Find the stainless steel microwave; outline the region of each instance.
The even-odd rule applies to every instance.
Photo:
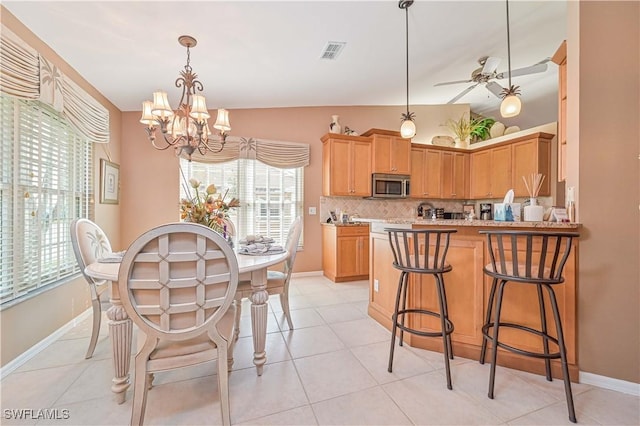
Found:
[[[377,174],[372,174],[372,198],[405,198],[409,196],[410,192],[410,175]]]

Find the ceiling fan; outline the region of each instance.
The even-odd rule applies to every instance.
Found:
[[[454,103],[472,90],[477,86],[484,83],[486,88],[497,97],[502,98],[501,93],[504,88],[498,83],[492,80],[509,78],[509,71],[499,73],[496,71],[501,59],[496,57],[484,56],[478,59],[480,66],[471,73],[471,78],[467,80],[461,80],[438,83],[434,86],[439,86],[464,83],[474,83],[465,89],[449,101],[448,104]],[[512,70],[511,77],[540,73],[546,71],[548,67],[547,63],[552,58],[547,58],[531,66]]]

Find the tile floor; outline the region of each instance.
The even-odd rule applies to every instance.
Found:
[[[252,345],[248,304],[244,303],[240,338],[235,350],[234,370],[230,376],[231,418],[233,424],[278,425],[386,425],[435,424],[532,425],[569,424],[562,381],[547,382],[543,377],[498,367],[494,400],[487,399],[489,365],[457,357],[452,365],[453,391],[447,390],[441,354],[404,346],[396,350],[393,373],[387,373],[389,332],[366,315],[368,285],[364,281],[336,284],[320,276],[293,278],[290,300],[295,330],[289,331],[276,296],[270,299],[267,346],[267,363],[262,376],[258,377],[252,364]],[[106,317],[94,358],[84,359],[90,331],[90,320],[85,321],[9,375],[1,383],[2,424],[125,425],[130,421],[131,389],[124,404],[116,404],[110,390],[112,370]],[[148,397],[146,424],[220,424],[215,362],[203,366],[156,375],[155,384]],[[640,425],[640,398],[583,384],[573,384],[573,391],[579,424]],[[19,421],[9,418],[6,409],[53,408],[67,411],[69,419]]]

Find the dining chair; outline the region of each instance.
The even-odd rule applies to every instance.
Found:
[[[284,262],[282,271],[278,270],[269,270],[267,274],[267,284],[266,289],[269,295],[280,294],[280,302],[290,330],[294,329],[290,313],[289,302],[289,286],[292,272],[296,256],[297,248],[302,230],[302,220],[299,216],[291,223],[288,233],[285,248],[288,252],[288,256]],[[252,292],[251,281],[243,281],[239,283],[236,298],[238,310],[237,315],[237,327],[239,326],[241,302],[242,298],[250,296]]]
[[[233,303],[238,281],[238,267],[236,255],[223,237],[208,227],[199,224],[183,222],[162,225],[147,231],[135,240],[127,250],[119,270],[118,284],[123,307],[140,330],[138,349],[134,363],[134,383],[131,425],[141,425],[144,420],[150,379],[154,373],[201,364],[217,359],[217,375],[223,424],[230,425],[230,412],[228,378],[228,360],[233,348],[235,308]]]
[[[93,317],[93,322],[91,336],[89,346],[84,359],[88,359],[92,357],[96,346],[100,330],[102,313],[100,297],[108,287],[106,280],[97,280],[87,275],[84,270],[86,266],[111,253],[112,249],[109,240],[103,230],[96,224],[90,220],[85,218],[80,218],[73,221],[70,227],[72,247],[79,267],[81,272],[88,284],[92,301]]]

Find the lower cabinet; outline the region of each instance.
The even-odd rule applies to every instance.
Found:
[[[454,356],[478,360],[483,339],[481,329],[485,319],[487,302],[491,286],[491,279],[484,275],[483,268],[490,260],[484,236],[478,234],[479,227],[459,227],[458,232],[452,235],[446,260],[454,268],[443,276],[450,319],[455,327],[452,336]],[[368,312],[370,316],[389,329],[391,328],[400,272],[392,266],[393,256],[386,234],[372,233],[370,239],[370,294]],[[554,287],[560,310],[569,364],[570,375],[573,381],[578,380],[578,369],[576,353],[576,305],[577,241],[572,249],[564,271],[565,282]],[[515,322],[536,328],[540,327],[540,314],[535,286],[507,284],[504,296],[501,322]],[[435,311],[439,310],[433,276],[411,274],[410,279],[408,305]],[[513,368],[544,375],[544,362],[539,359],[524,357],[499,349],[498,363]],[[500,328],[500,341],[527,350],[540,351],[542,347],[541,339],[528,334],[506,328]],[[404,333],[404,339],[410,346],[442,352],[442,339],[438,337],[425,337]],[[411,328],[426,331],[440,330],[440,322],[435,316],[406,316]],[[553,360],[552,367],[554,377],[562,377],[559,360]],[[551,330],[555,330],[551,309],[547,306],[546,313]],[[556,331],[549,331],[554,337]],[[418,228],[425,225],[413,225]]]
[[[322,232],[323,264],[323,274],[335,282],[352,281],[366,279],[369,277],[369,225],[350,225],[346,226],[334,225],[322,225]]]

